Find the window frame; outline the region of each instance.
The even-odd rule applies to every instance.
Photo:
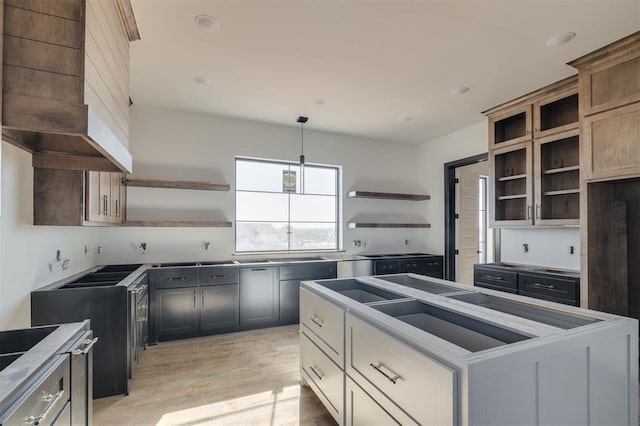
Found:
[[[336,239],[335,248],[327,249],[294,249],[282,250],[278,249],[270,250],[238,250],[238,228],[237,196],[238,192],[247,192],[277,194],[281,192],[238,190],[237,185],[237,169],[238,161],[245,161],[277,165],[300,166],[298,162],[292,161],[239,156],[234,157],[234,222],[235,226],[234,235],[234,253],[239,255],[260,254],[260,253],[271,254],[306,253],[317,252],[335,252],[342,251],[342,186],[342,166],[314,163],[305,163],[305,167],[309,167],[331,169],[335,170],[336,175],[335,190],[335,195],[307,193],[303,194],[297,192],[293,193],[283,193],[289,195],[287,205],[288,217],[287,226],[291,227],[291,208],[290,195],[320,195],[335,198],[335,213]],[[291,246],[290,234],[287,240],[289,248]],[[297,223],[305,223],[303,222],[294,222]]]

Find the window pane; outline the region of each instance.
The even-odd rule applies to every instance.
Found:
[[[286,164],[261,162],[246,160],[236,160],[236,190],[264,191],[283,193],[283,171],[291,168]]]
[[[323,168],[311,166],[305,166],[304,175],[304,192],[308,194],[313,194],[336,195],[337,183],[337,169],[333,168]]]
[[[288,225],[281,223],[266,223],[244,222],[236,222],[236,251],[284,251],[288,250]]]
[[[286,222],[289,220],[288,215],[288,194],[282,194],[254,192],[244,192],[238,191],[236,194],[236,220],[241,221],[281,221]]]
[[[336,198],[332,196],[302,195],[291,194],[291,221],[302,222],[336,222]]]
[[[333,249],[337,249],[337,227],[335,223],[330,224],[322,223],[292,223],[291,228],[292,232],[291,237],[291,250],[306,250]]]

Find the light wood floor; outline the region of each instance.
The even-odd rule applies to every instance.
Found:
[[[310,389],[299,386],[299,328],[295,325],[254,331],[161,343],[146,350],[130,384],[130,394],[94,400],[94,425],[215,425],[336,425],[333,419]]]

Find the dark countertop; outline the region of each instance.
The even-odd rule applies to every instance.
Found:
[[[31,381],[44,371],[56,355],[66,352],[69,346],[81,336],[84,331],[90,329],[89,320],[85,321],[54,326],[36,327],[20,330],[10,330],[0,332],[0,339],[10,333],[27,333],[39,329],[44,330],[54,328],[47,336],[43,338],[0,372],[0,413],[5,411],[10,405],[14,403],[31,383]]]

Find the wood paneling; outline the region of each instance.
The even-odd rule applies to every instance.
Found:
[[[128,35],[129,41],[135,41],[141,39],[140,35],[135,18],[130,0],[116,0],[116,4],[117,4],[120,15]]]
[[[591,107],[600,107],[607,104],[619,105],[630,99],[640,96],[640,57],[635,57],[627,61],[598,72],[594,72],[591,76]]]
[[[4,33],[8,35],[80,49],[83,47],[84,33],[84,26],[79,22],[54,16],[9,6],[4,8],[5,17],[4,22]]]
[[[224,191],[229,191],[231,185],[196,181],[175,181],[152,179],[144,179],[126,178],[124,184],[128,186],[155,188],[184,189],[199,190]]]
[[[11,36],[4,36],[4,43],[7,53],[4,58],[4,63],[13,66],[40,70],[75,76],[82,76],[82,53],[80,49],[73,48]]]
[[[81,93],[82,81],[80,77],[54,73],[51,72],[25,68],[4,64],[3,92],[9,94],[13,94],[43,99],[54,100],[67,103],[78,104],[82,103]]]
[[[38,12],[49,15],[60,17],[77,21],[82,21],[82,6],[83,0],[5,0],[5,4],[20,8]]]
[[[4,92],[3,97],[3,127],[7,128],[22,129],[45,132],[49,131],[62,132],[70,134],[87,134],[87,107],[82,104],[71,104],[55,100],[45,100],[32,97],[13,94]]]
[[[49,225],[53,224],[79,226],[83,224],[82,206],[84,200],[83,171],[46,169],[34,168],[34,225]]]

